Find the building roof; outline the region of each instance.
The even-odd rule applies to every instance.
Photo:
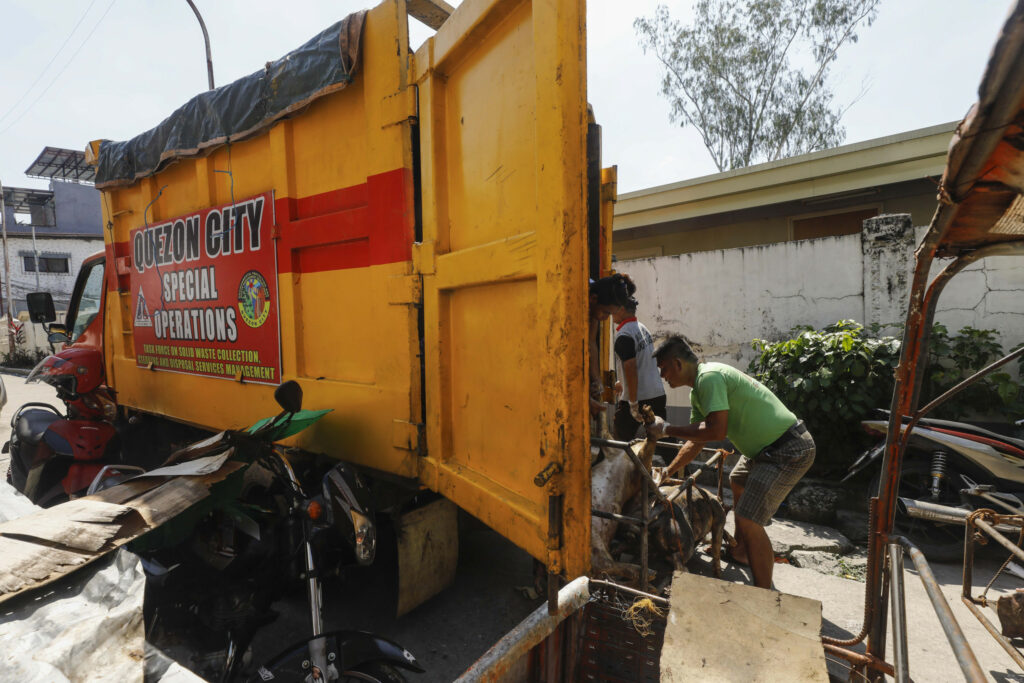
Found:
[[[614,230],[620,230],[797,200],[805,200],[821,197],[855,196],[859,192],[883,185],[941,175],[945,166],[948,145],[958,121],[938,125],[739,169],[645,189],[620,195],[616,204]]]
[[[47,146],[25,172],[28,177],[37,178],[67,180],[79,182],[92,183],[95,179],[95,167],[86,162],[84,152],[75,150]]]

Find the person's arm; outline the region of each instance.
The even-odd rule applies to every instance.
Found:
[[[634,357],[622,362],[624,378],[624,383],[631,406],[637,403],[638,387],[638,375],[636,358]]]
[[[674,458],[668,466],[664,468],[663,478],[671,477],[675,473],[690,463],[703,448],[703,443],[691,441],[687,441],[679,450]]]
[[[722,440],[726,438],[728,427],[728,410],[720,410],[709,413],[703,422],[685,425],[671,425],[658,416],[653,424],[647,427],[648,435],[657,438],[664,436],[670,436],[687,439],[686,443],[681,447],[673,461],[665,468],[664,477],[670,476],[691,462],[707,442]]]
[[[621,335],[615,340],[614,350],[622,365],[623,377],[622,379],[626,390],[626,398],[629,403],[630,411],[634,419],[643,423],[643,419],[639,411],[638,398],[638,374],[636,356],[637,351],[635,341],[627,335]]]
[[[666,422],[661,431],[661,435],[687,439],[688,441],[702,443],[725,440],[728,429],[728,410],[717,410],[709,413],[702,422],[683,425],[673,425]]]

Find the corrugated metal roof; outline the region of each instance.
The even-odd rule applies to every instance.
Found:
[[[80,182],[92,183],[95,179],[95,167],[86,162],[84,152],[75,150],[47,146],[25,171],[27,177],[38,178],[69,180]]]

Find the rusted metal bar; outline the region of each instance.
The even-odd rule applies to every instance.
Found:
[[[987,606],[989,602],[983,597],[977,598],[973,597],[973,577],[975,525],[978,520],[972,517],[967,523],[965,531],[965,548],[963,570],[962,601],[1020,668],[1024,669],[1024,658],[1012,643],[996,629],[979,605]]]
[[[899,543],[910,557],[913,562],[956,658],[967,681],[985,681],[984,674],[953,613],[941,590],[935,577],[923,553],[907,539],[903,537],[893,537],[889,540]]]
[[[591,514],[596,517],[612,520],[617,522],[639,527],[643,527],[643,520],[632,517],[614,513],[592,509]]]
[[[642,486],[641,490],[642,498],[642,519],[641,546],[640,550],[641,556],[641,566],[640,589],[646,591],[648,585],[649,547],[650,501],[649,497],[651,488],[658,492],[658,486],[653,483],[653,479],[649,484],[648,477],[642,479]],[[641,466],[641,470],[646,469]]]
[[[886,605],[882,582],[883,545],[893,530],[896,499],[903,457],[916,418],[912,419],[901,436],[902,417],[913,413],[919,397],[927,355],[926,350],[938,296],[952,277],[973,262],[988,256],[1022,252],[1024,242],[983,247],[968,254],[962,254],[948,265],[928,285],[930,271],[941,235],[958,213],[959,204],[939,204],[928,234],[918,250],[899,364],[897,368],[879,488],[877,514],[869,532],[868,570],[865,586],[866,598],[874,614],[868,644],[868,653],[877,657],[884,654],[885,645],[884,630]]]
[[[658,441],[655,445],[656,452],[675,455],[683,444],[678,442]],[[606,439],[599,437],[591,437],[590,441],[591,445],[618,448],[623,448],[628,446],[629,442]],[[717,449],[707,448],[703,448],[701,452],[713,452]]]
[[[1024,354],[1024,346],[993,362],[957,384],[931,401],[915,413],[911,424],[914,424],[936,407],[940,405],[956,394],[973,384],[1000,367]]]
[[[691,486],[695,484],[696,480],[700,475],[704,469],[710,466],[719,465],[724,461],[724,455],[719,451],[684,480],[682,481],[677,489],[666,496],[667,501],[673,502],[678,498]],[[719,499],[721,499],[721,489],[719,492]]]
[[[875,658],[863,653],[827,643],[823,643],[823,647],[826,652],[841,658],[853,664],[864,667],[868,667],[876,671],[895,677],[895,671],[892,665],[887,662]]]
[[[865,594],[862,630],[853,638],[842,640],[822,635],[823,644],[834,646],[851,646],[861,642],[869,633],[876,607],[875,594],[870,588],[873,584],[873,573],[878,570],[876,563],[872,561],[872,553],[876,552],[876,547],[869,536],[868,559],[865,581],[866,586]],[[869,516],[868,523],[869,533],[876,528],[876,520],[879,502],[879,498],[870,498],[869,503]],[[871,655],[880,660],[877,656]]]
[[[520,658],[528,654],[531,649],[548,637],[563,620],[587,603],[590,598],[589,579],[585,575],[572,581],[558,592],[557,609],[556,614],[549,614],[545,605],[541,605],[502,638],[457,679],[457,683],[467,683],[479,681],[496,681],[501,679]]]
[[[895,680],[899,683],[907,683],[909,679],[909,667],[907,645],[907,630],[904,585],[904,575],[903,548],[897,543],[890,543],[888,547],[890,574],[892,620],[895,668]]]
[[[593,593],[593,587],[600,587],[607,588],[633,595],[637,597],[646,598],[657,604],[667,607],[670,605],[670,601],[666,598],[642,591],[606,580],[590,579],[590,586]]]
[[[627,442],[623,442],[601,439],[592,438],[591,443],[597,445],[601,445],[619,448],[624,451],[631,460],[636,468],[641,474],[645,481],[649,483],[652,491],[659,501],[667,505],[668,503],[664,495],[660,492],[649,471],[643,464]]]
[[[962,601],[1014,661],[1020,669],[1024,669],[1024,657],[1014,646],[1011,641],[1000,633],[987,617],[982,609],[971,600],[966,597],[962,596]]]
[[[1024,549],[1018,546],[1004,536],[996,529],[978,516],[972,515],[969,521],[969,526],[971,522],[990,536],[1018,558],[1024,561]],[[973,514],[977,515],[983,512],[990,512],[992,511],[981,510]],[[992,515],[998,519],[1000,515]]]

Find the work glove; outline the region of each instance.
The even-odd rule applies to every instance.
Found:
[[[659,416],[656,416],[654,421],[646,426],[647,439],[658,440],[664,437],[669,424],[668,422]]]
[[[634,420],[638,422],[643,423],[644,421],[639,409],[639,404],[635,401],[629,402],[630,413]]]

